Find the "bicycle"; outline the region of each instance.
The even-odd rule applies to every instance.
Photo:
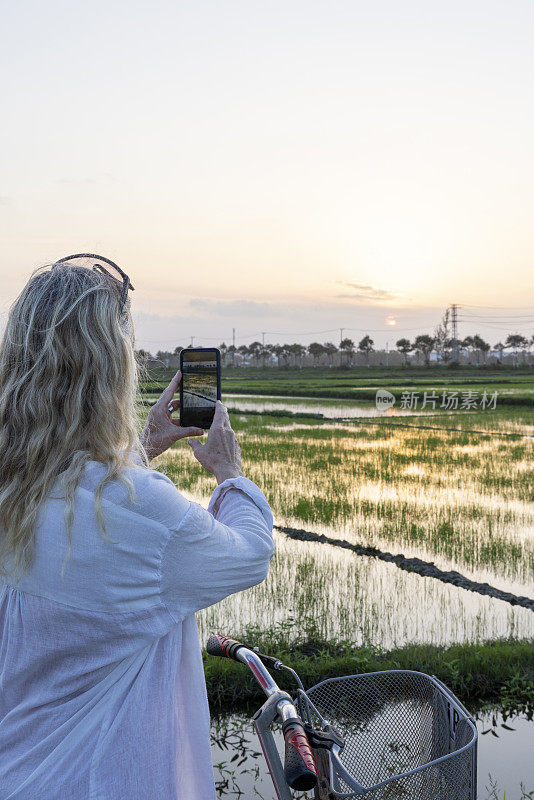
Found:
[[[279,800],[293,800],[292,790],[313,791],[315,800],[328,800],[364,797],[368,800],[476,800],[477,731],[475,721],[451,691],[436,677],[409,670],[392,670],[327,679],[306,690],[296,672],[279,660],[221,634],[212,634],[206,644],[209,655],[231,658],[249,667],[268,698],[252,719]],[[267,668],[291,672],[298,685],[295,698],[278,687]],[[285,747],[283,765],[270,727],[281,721]]]

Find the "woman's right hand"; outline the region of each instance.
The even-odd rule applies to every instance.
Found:
[[[216,477],[218,484],[229,478],[243,476],[240,449],[234,432],[231,427],[227,410],[221,401],[217,400],[212,424],[209,430],[205,445],[195,439],[188,439],[188,443],[192,449],[194,455],[202,466]]]

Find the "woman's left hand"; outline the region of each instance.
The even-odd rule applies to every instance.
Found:
[[[180,407],[179,399],[173,399],[181,381],[181,372],[179,369],[166,389],[162,393],[159,399],[150,409],[145,427],[140,438],[150,460],[161,454],[177,441],[183,438],[204,435],[205,430],[195,427],[181,427],[179,420],[172,419],[172,413]]]

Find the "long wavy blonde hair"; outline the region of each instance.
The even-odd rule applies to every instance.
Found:
[[[0,347],[0,573],[23,572],[32,565],[35,543],[35,530],[40,509],[60,474],[64,493],[68,544],[66,558],[70,550],[76,488],[88,459],[98,461],[107,466],[107,472],[95,490],[95,513],[99,529],[107,540],[101,497],[104,486],[117,478],[127,487],[131,503],[136,501],[134,484],[121,470],[135,465],[132,456],[138,454],[144,467],[148,467],[147,454],[139,438],[142,404],[139,392],[139,380],[146,377],[146,371],[134,352],[133,326],[129,298],[120,314],[120,285],[98,271],[66,263],[37,268],[9,311],[7,324]]]

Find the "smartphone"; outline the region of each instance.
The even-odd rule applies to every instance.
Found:
[[[184,348],[180,354],[180,369],[182,374],[180,386],[180,424],[185,427],[192,426],[207,429],[212,425],[216,400],[221,400],[221,358],[219,348]]]

